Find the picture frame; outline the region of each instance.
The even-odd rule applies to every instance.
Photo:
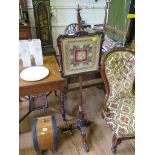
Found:
[[[100,65],[101,52],[104,35],[103,32],[87,33],[89,32],[84,31],[80,31],[73,35],[60,35],[57,40],[57,42],[61,59],[61,69],[63,76],[67,76],[84,73],[88,72],[97,71]]]

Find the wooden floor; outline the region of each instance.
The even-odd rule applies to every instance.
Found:
[[[104,122],[100,115],[101,107],[104,97],[104,93],[102,89],[99,89],[95,87],[91,87],[83,90],[84,103],[84,107],[85,117],[93,122],[89,128],[88,133],[89,152],[87,153],[84,151],[80,134],[77,130],[74,130],[74,134],[73,135],[65,134],[67,135],[62,134],[59,129],[59,141],[60,141],[57,152],[53,153],[49,150],[43,154],[48,155],[110,155],[112,154],[110,149],[111,145],[112,134],[110,130],[106,124]],[[21,133],[19,139],[20,137],[20,155],[36,155],[35,151],[33,148],[32,138],[31,133],[31,118],[34,116],[39,116],[42,114],[38,111],[35,111],[30,114],[20,125],[20,131]],[[80,95],[78,90],[67,93],[67,97],[66,110],[69,115],[67,115],[68,123],[74,121],[76,117],[76,113],[80,99]],[[135,153],[135,141],[133,140],[126,140],[121,143],[118,147],[117,151],[117,155],[134,155]],[[49,105],[58,109],[60,105],[60,99],[54,95],[54,93],[48,97]],[[20,103],[20,117],[27,111],[28,105],[27,101]],[[66,125],[59,114],[56,114],[56,116],[57,124],[59,128],[64,127]]]

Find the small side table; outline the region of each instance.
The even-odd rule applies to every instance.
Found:
[[[59,67],[56,60],[55,56],[45,56],[43,57],[44,65],[45,67],[49,69],[49,75],[45,78],[41,80],[33,82],[26,81],[22,80],[19,76],[19,97],[22,97],[34,95],[38,94],[45,93],[53,91],[57,91],[58,90],[62,93],[60,94],[61,98],[62,109],[61,113],[64,121],[65,119],[64,101],[64,78],[62,78],[60,73],[59,71]],[[23,68],[24,69],[22,65],[22,61],[20,59],[19,64],[19,70],[20,72]],[[32,111],[28,110],[30,111],[24,116],[20,120],[20,122]]]

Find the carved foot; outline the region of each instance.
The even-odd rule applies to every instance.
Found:
[[[82,138],[83,147],[86,152],[90,151],[89,150],[89,147],[87,143],[86,134],[86,128],[84,127],[83,126],[80,130],[80,131]]]
[[[116,145],[112,145],[111,149],[112,153],[112,154],[116,154],[117,145],[116,147]]]
[[[112,141],[112,145],[111,150],[113,154],[116,154],[117,148],[117,147],[122,141],[122,139],[118,138],[114,135],[113,134]]]
[[[84,150],[87,152],[89,152],[89,147],[87,143],[83,143]]]

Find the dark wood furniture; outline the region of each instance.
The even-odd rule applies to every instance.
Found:
[[[78,82],[79,86],[71,90],[79,88],[80,90],[80,95],[81,93],[79,100],[80,100],[79,111],[78,117],[76,122],[71,124],[70,127],[71,130],[76,128],[80,131],[82,138],[83,146],[86,152],[88,152],[89,148],[87,143],[85,127],[90,125],[90,121],[84,119],[83,108],[83,102],[82,91],[83,85],[81,84],[85,81],[92,80],[98,78],[101,65],[100,63],[101,61],[101,53],[102,45],[104,38],[104,34],[101,32],[89,33],[85,31],[80,31],[78,32],[77,32],[73,35],[60,35],[57,40],[57,44],[59,49],[60,56],[59,59],[59,63],[62,76],[66,79],[67,84],[65,88],[65,95],[69,90],[69,84]]]
[[[31,82],[25,81],[20,78],[19,79],[19,96],[21,97],[33,95],[49,92],[59,90],[61,92],[60,97],[61,95],[62,111],[62,116],[65,121],[64,99],[64,94],[63,96],[64,90],[64,78],[62,78],[60,73],[59,71],[59,67],[56,60],[55,56],[43,56],[44,66],[48,68],[49,70],[49,75],[45,78],[41,80],[33,82]],[[23,68],[22,63],[20,60],[19,65],[20,63],[19,70],[20,71],[22,71]],[[29,114],[31,112],[30,110]]]
[[[34,15],[35,19],[35,23],[37,38],[41,40],[42,47],[43,51],[43,55],[46,55],[55,54],[55,51],[53,45],[52,32],[51,19],[50,4],[50,0],[32,0],[33,4]]]
[[[63,50],[62,47],[61,41],[67,39],[74,39],[72,40],[79,38],[83,38],[87,36],[92,37],[92,38],[96,35],[102,35],[100,42],[99,57],[98,68],[96,70],[88,72],[84,72],[84,74],[81,73],[82,79],[84,83],[84,81],[88,81],[96,79],[100,82],[96,83],[87,84],[82,88],[86,88],[91,86],[103,84],[103,82],[99,80],[101,79],[100,72],[101,65],[102,49],[102,44],[104,40],[104,33],[102,32],[89,33],[85,31],[79,31],[81,32],[77,32],[73,35],[59,35],[59,37],[57,39],[57,44],[59,51],[60,55],[58,56],[57,56],[60,68],[60,71],[63,77],[65,77],[65,78],[67,85],[65,87],[66,89],[64,90],[68,91],[73,90],[78,88],[80,87],[77,87],[69,89],[69,84],[73,84],[74,83],[79,82],[79,80],[78,75],[80,74],[73,74],[70,76],[68,76],[64,75],[63,61],[62,50]]]

